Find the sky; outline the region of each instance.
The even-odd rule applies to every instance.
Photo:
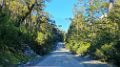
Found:
[[[56,25],[61,25],[63,26],[59,29],[61,29],[67,32],[68,28],[69,30],[70,22],[67,18],[72,18],[73,16],[73,10],[74,4],[75,4],[77,0],[52,0],[46,4],[46,6],[45,11],[49,13],[52,17],[52,19],[56,21]]]

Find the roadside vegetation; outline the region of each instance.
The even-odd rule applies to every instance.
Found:
[[[25,63],[31,59],[32,59],[37,55],[44,55],[48,53],[52,50],[55,45],[54,45],[57,41],[61,41],[63,37],[62,38],[61,32],[57,27],[55,24],[55,21],[50,19],[50,17],[48,13],[44,11],[45,2],[47,2],[47,0],[0,0],[0,67],[13,67],[17,66],[17,64]],[[33,51],[32,55],[29,55],[25,53],[27,48],[28,49],[30,49],[27,51]]]
[[[104,0],[89,0],[86,2],[82,0],[78,1],[78,4],[75,5],[75,10],[74,8],[75,13],[74,14],[74,18],[70,19],[71,20],[71,24],[69,29],[66,35],[66,41],[65,39],[66,44],[66,48],[70,49],[72,52],[81,56],[90,55],[95,59],[99,59],[99,60],[112,63],[119,67],[120,65],[120,49],[119,51],[120,45],[120,0],[115,0],[115,3],[114,0],[110,0],[109,2]],[[84,7],[80,8],[81,4],[83,6],[84,4]],[[99,17],[102,15],[104,15],[104,17]],[[106,15],[104,14],[107,13]],[[114,7],[113,5],[114,3]]]

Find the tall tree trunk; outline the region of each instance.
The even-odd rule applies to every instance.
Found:
[[[113,4],[115,0],[109,0],[109,9],[108,7],[109,11],[110,13],[110,11],[113,7]]]
[[[93,21],[93,11],[90,11],[90,16],[91,18],[90,23],[94,22]],[[94,0],[90,0],[90,6],[92,6],[94,2]]]
[[[6,0],[2,0],[2,1],[1,5],[3,9],[4,8],[6,4],[6,2],[5,4]]]

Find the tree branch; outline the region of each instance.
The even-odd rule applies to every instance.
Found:
[[[20,18],[20,19],[16,21],[17,23],[17,25],[15,26],[19,27],[20,25],[27,17],[32,11],[36,3],[35,1],[34,5],[33,3],[31,7],[28,6],[29,11],[25,13],[25,15]]]

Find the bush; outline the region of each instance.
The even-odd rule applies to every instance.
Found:
[[[80,45],[76,52],[78,55],[83,55],[87,52],[89,47],[90,47],[90,43],[86,42],[80,42]]]
[[[75,42],[76,41],[72,40],[66,43],[66,48],[72,50],[73,45],[74,47]]]
[[[95,58],[97,59],[101,59],[99,60],[105,61],[107,58],[104,54],[100,49],[97,49],[95,53]]]
[[[76,53],[76,52],[78,49],[80,45],[81,44],[75,43],[73,47],[72,45],[72,52],[75,53]]]
[[[96,58],[104,61],[108,60],[114,57],[113,55],[115,54],[114,50],[115,51],[113,44],[112,46],[113,43],[109,43],[111,44],[105,44],[102,46],[101,47],[101,48],[96,50],[95,54]]]

